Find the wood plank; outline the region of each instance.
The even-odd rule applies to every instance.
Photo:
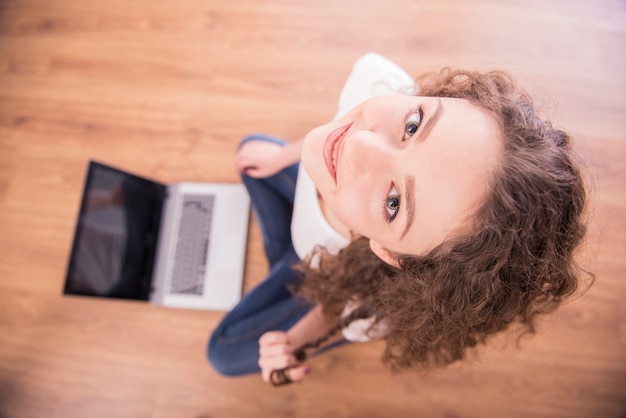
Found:
[[[108,0],[5,0],[0,3],[0,359],[0,417],[362,417],[622,417],[626,412],[626,286],[623,276],[626,266],[626,8],[623,1],[453,0],[328,1]],[[415,75],[444,66],[507,69],[533,94],[540,109],[571,132],[594,188],[588,241],[580,259],[598,278],[590,291],[540,322],[539,335],[522,339],[520,347],[502,335],[465,363],[424,375],[390,375],[379,362],[381,342],[351,345],[312,360],[312,375],[302,384],[277,390],[264,384],[257,375],[229,380],[212,371],[205,359],[205,341],[224,313],[177,310],[126,302],[98,301],[60,296],[87,160],[95,158],[162,181],[239,181],[231,158],[240,139],[250,132],[266,132],[294,140],[334,115],[338,93],[355,59],[369,50],[385,54]],[[246,289],[262,280],[267,268],[256,223],[252,224],[246,269]]]

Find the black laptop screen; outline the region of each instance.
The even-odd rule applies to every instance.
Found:
[[[64,292],[69,294],[147,300],[150,294],[150,284],[161,216],[162,204],[166,189],[164,185],[132,175],[96,162],[91,162],[89,166],[69,263]]]

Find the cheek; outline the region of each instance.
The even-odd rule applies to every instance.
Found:
[[[318,183],[323,162],[322,153],[323,140],[321,139],[324,131],[323,126],[314,129],[307,134],[303,140],[301,154],[301,162],[304,167],[312,178],[315,183]]]
[[[306,134],[304,138],[304,142],[305,144],[309,143],[314,142],[321,136],[326,126],[327,125],[322,125],[313,129]]]
[[[338,220],[352,231],[361,235],[365,235],[369,225],[373,224],[371,202],[371,189],[368,193],[363,187],[354,187],[345,188],[333,195],[332,202],[329,206],[335,216]]]
[[[304,138],[302,144],[302,149],[301,154],[303,159],[313,153],[318,146],[318,139],[321,131],[321,127],[317,127],[309,132]]]

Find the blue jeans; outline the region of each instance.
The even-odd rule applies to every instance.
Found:
[[[260,226],[265,251],[269,264],[270,270],[267,278],[243,297],[233,310],[226,315],[211,336],[208,345],[208,359],[215,370],[225,375],[234,376],[258,372],[259,346],[258,341],[261,335],[268,331],[274,330],[287,331],[310,311],[311,306],[293,295],[289,290],[289,286],[296,284],[300,278],[300,274],[291,268],[299,259],[292,246],[290,227],[298,168],[298,164],[293,164],[272,177],[257,179],[242,174],[242,180],[250,194],[253,211]],[[241,144],[253,140],[261,140],[284,145],[286,141],[263,135],[253,135],[244,139]]]

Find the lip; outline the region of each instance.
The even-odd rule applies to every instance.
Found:
[[[347,132],[353,124],[355,122],[351,122],[333,130],[327,137],[324,143],[323,150],[323,158],[330,175],[336,184],[337,181],[337,175],[336,164],[339,160],[340,148]]]

